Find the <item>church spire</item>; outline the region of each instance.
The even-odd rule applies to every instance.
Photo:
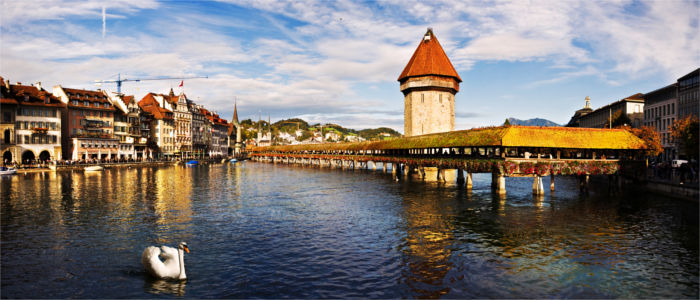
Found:
[[[239,124],[239,122],[237,114],[237,102],[238,101],[234,100],[234,110],[232,119],[232,123],[237,124]]]

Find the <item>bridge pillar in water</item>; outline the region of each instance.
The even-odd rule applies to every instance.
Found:
[[[492,172],[492,181],[491,186],[493,191],[501,195],[505,195],[506,191],[505,182],[505,176],[496,172]]]
[[[579,182],[580,192],[587,194],[588,194],[589,190],[589,175],[581,175],[583,176],[579,176]]]
[[[442,168],[438,168],[437,171],[437,181],[439,181],[446,182],[445,171],[446,170]]]
[[[532,191],[534,195],[540,195],[544,194],[543,184],[542,181],[542,177],[538,175],[535,175],[533,179],[533,182]]]
[[[552,174],[554,173],[550,174],[550,190],[553,191],[555,190],[555,183],[554,174]]]
[[[397,170],[396,163],[393,163],[392,161],[391,165],[392,173],[394,176],[397,172]]]
[[[467,172],[465,187],[468,189],[472,189],[473,184],[472,179],[472,174],[471,172]]]
[[[412,166],[411,166],[407,164],[403,164],[402,170],[405,177],[406,179],[409,176],[412,170]]]
[[[460,187],[461,186],[465,183],[464,173],[464,171],[462,168],[458,168],[457,171],[457,183]]]
[[[419,175],[423,181],[424,179],[425,181],[426,174],[425,169],[426,168],[422,166],[418,168]]]

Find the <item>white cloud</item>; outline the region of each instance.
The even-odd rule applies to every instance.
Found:
[[[319,119],[337,117],[349,122],[346,126],[364,126],[375,122],[393,122],[403,114],[387,114],[375,112],[401,109],[402,98],[397,85],[390,91],[376,89],[394,82],[417,45],[426,27],[432,27],[456,68],[462,74],[481,61],[543,62],[552,77],[531,82],[525,87],[560,84],[575,78],[594,76],[609,84],[619,84],[634,77],[663,72],[670,81],[695,68],[700,60],[700,31],[698,27],[698,2],[670,1],[645,2],[631,10],[629,5],[636,2],[547,1],[419,1],[391,0],[375,2],[333,1],[221,1],[243,7],[251,17],[243,20],[222,15],[210,16],[195,10],[184,10],[174,2],[158,2],[150,0],[100,1],[2,1],[0,72],[4,77],[27,82],[38,81],[77,87],[90,87],[94,79],[106,79],[118,73],[133,77],[210,75],[207,80],[185,80],[186,93],[214,111],[232,111],[232,96],[239,98],[239,110],[270,110],[281,114],[314,116]],[[139,97],[148,91],[167,92],[168,87],[179,82],[157,82],[125,83],[125,90]],[[115,22],[110,21],[109,34],[97,28],[104,6],[106,18],[137,24],[142,30],[121,31]],[[493,116],[485,115],[457,121],[470,124]],[[369,97],[375,92],[382,95],[396,95],[389,101]],[[154,10],[163,17],[144,17],[142,12]]]

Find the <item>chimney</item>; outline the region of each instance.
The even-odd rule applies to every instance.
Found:
[[[42,86],[40,81],[38,81],[33,85],[40,91],[42,90]]]
[[[4,82],[6,89],[8,89],[9,91],[10,87],[10,80],[8,79]]]

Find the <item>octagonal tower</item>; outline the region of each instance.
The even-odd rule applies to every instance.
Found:
[[[410,60],[399,77],[400,88],[405,98],[405,105],[404,136],[411,136],[450,131],[454,130],[455,114],[454,105],[455,95],[459,90],[459,83],[462,81],[434,34],[429,27]]]

